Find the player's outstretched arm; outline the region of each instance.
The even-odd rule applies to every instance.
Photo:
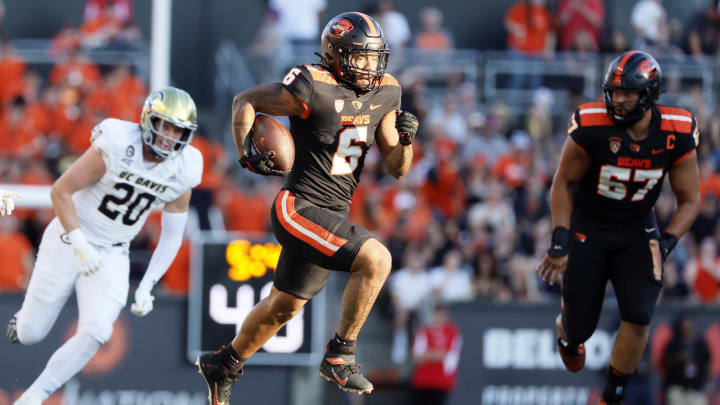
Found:
[[[378,147],[383,158],[386,170],[394,177],[399,179],[409,171],[413,156],[413,152],[412,143],[419,126],[417,118],[411,113],[398,110],[389,112],[383,117],[379,126],[376,132],[376,139]]]
[[[154,298],[151,293],[154,286],[162,277],[172,263],[182,243],[187,220],[191,190],[187,190],[175,200],[166,204],[162,212],[161,227],[161,234],[157,246],[154,251],[144,275],[135,293],[135,301],[131,307],[131,312],[138,316],[144,316],[152,311]]]
[[[235,143],[238,152],[238,156],[242,157],[251,153],[251,147],[249,135],[257,112],[278,116],[297,116],[305,113],[305,106],[278,82],[259,86],[243,91],[234,97],[232,109],[232,130]]]
[[[550,196],[551,215],[554,228],[552,238],[551,246],[538,267],[538,271],[543,280],[549,280],[550,284],[554,284],[560,274],[566,270],[568,255],[570,218],[572,213],[572,193],[575,186],[589,168],[591,160],[587,152],[568,135],[562,152],[561,159],[552,184]]]

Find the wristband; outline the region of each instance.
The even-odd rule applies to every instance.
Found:
[[[569,246],[569,231],[566,227],[559,226],[555,227],[552,233],[551,246],[548,250],[548,255],[552,257],[560,257],[564,256],[568,254]]]

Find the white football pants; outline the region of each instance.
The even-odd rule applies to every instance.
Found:
[[[78,272],[73,249],[59,221],[56,217],[50,223],[43,234],[36,262],[21,310],[16,314],[18,338],[25,345],[37,343],[44,339],[54,324],[62,308],[74,289],[76,293],[79,316],[78,329],[75,335],[55,352],[40,376],[29,390],[46,398],[81,370],[101,345],[110,339],[115,321],[126,303],[129,285],[129,259],[127,247],[97,247],[103,262],[102,268],[92,275],[84,276]]]

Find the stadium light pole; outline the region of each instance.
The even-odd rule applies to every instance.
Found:
[[[150,58],[150,90],[153,91],[170,85],[170,60],[172,0],[153,0],[152,5],[152,16]]]

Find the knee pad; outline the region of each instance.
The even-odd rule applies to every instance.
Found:
[[[93,338],[101,344],[105,343],[111,338],[113,330],[113,324],[106,325],[92,324],[87,325],[79,325],[77,333],[78,335],[83,334],[87,335]]]
[[[16,326],[18,338],[23,345],[30,345],[38,343],[46,337],[52,325],[48,326],[44,325],[35,325],[31,322],[23,321],[23,318],[18,318]]]

